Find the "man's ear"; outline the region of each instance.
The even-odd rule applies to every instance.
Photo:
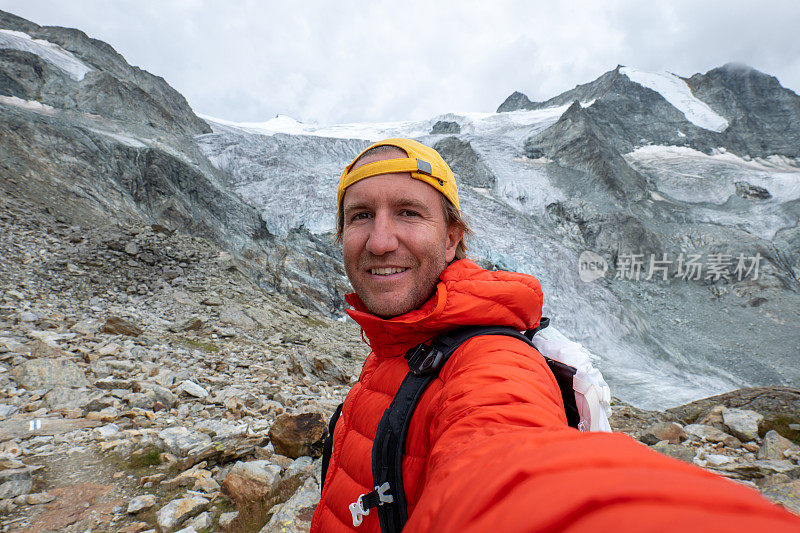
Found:
[[[455,256],[458,245],[461,241],[463,236],[463,229],[455,224],[450,224],[447,230],[447,237],[445,254],[446,262],[448,263],[452,262]]]

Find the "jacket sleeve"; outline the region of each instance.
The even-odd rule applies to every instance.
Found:
[[[800,519],[763,499],[756,491],[658,453],[622,434],[583,433],[567,426],[557,385],[544,360],[523,342],[516,339],[477,337],[462,345],[439,375],[444,384],[432,402],[431,449],[415,505],[404,532],[541,532],[567,531],[572,532],[709,531],[747,531],[800,532]]]

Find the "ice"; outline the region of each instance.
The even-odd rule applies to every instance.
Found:
[[[619,70],[632,81],[659,93],[672,105],[683,113],[687,120],[700,127],[711,131],[720,132],[724,131],[729,125],[727,120],[713,111],[708,105],[694,96],[685,81],[671,73],[666,72],[660,73],[654,73],[641,71],[628,67],[624,67]]]
[[[45,40],[35,39],[23,32],[4,29],[0,29],[0,49],[11,49],[34,53],[65,72],[74,80],[81,81],[85,76],[92,69],[78,59],[74,55],[55,44]]]
[[[42,104],[41,102],[21,99],[13,96],[0,96],[0,103],[47,114],[51,114],[54,112],[54,108],[46,104]]]
[[[781,159],[757,160],[747,160],[721,149],[709,155],[687,147],[652,145],[638,148],[625,156],[626,160],[637,169],[651,176],[660,193],[660,197],[698,205],[692,212],[692,220],[740,227],[764,239],[771,240],[780,229],[794,227],[797,218],[784,208],[784,204],[800,199],[800,169]],[[736,182],[758,186],[768,190],[771,198],[736,202]]]
[[[589,348],[616,396],[646,408],[664,408],[747,385],[711,359],[700,359],[696,352],[686,353],[665,343],[654,343],[648,331],[652,309],[637,306],[641,298],[624,298],[603,284],[581,282],[577,265],[579,252],[565,235],[551,231],[547,205],[567,200],[564,192],[550,181],[547,159],[528,159],[524,154],[524,140],[554,124],[568,106],[506,113],[448,113],[420,121],[323,125],[302,123],[283,115],[263,123],[235,123],[205,116],[216,133],[200,136],[197,141],[214,165],[233,175],[235,192],[260,210],[270,232],[282,235],[301,227],[317,234],[334,230],[335,192],[340,170],[372,140],[393,136],[411,137],[431,146],[447,135],[430,135],[431,127],[439,120],[459,123],[460,138],[469,142],[497,180],[492,188],[475,188],[460,184],[461,206],[475,235],[469,246],[469,256],[503,269],[533,274],[541,280],[545,296],[545,315],[554,317],[559,332]],[[646,146],[624,156],[631,164],[655,176],[653,197],[671,201],[694,202],[693,217],[748,229],[755,235],[768,236],[790,221],[782,210],[784,202],[800,197],[800,172],[788,159],[746,160],[721,150],[711,156],[687,148]],[[766,187],[774,197],[766,201],[739,201],[729,208],[736,180]]]
[[[138,139],[130,136],[117,133],[94,128],[90,130],[113,139],[127,146],[140,149],[147,148],[147,145]]]
[[[199,117],[214,124],[241,132],[262,135],[272,135],[279,133],[294,135],[307,135],[345,139],[361,139],[375,141],[395,137],[411,137],[416,138],[428,135],[435,123],[439,121],[450,121],[459,123],[462,133],[472,133],[478,135],[502,134],[506,137],[513,129],[521,129],[526,136],[530,136],[529,126],[539,131],[555,123],[569,106],[559,106],[535,110],[525,110],[503,113],[481,113],[475,112],[442,114],[427,120],[365,123],[350,123],[327,125],[300,122],[286,115],[279,115],[265,122],[236,122],[198,113]],[[592,102],[584,102],[582,107],[590,106]]]

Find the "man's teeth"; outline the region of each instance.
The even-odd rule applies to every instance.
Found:
[[[391,267],[393,268],[374,268],[369,271],[374,275],[388,275],[402,272],[408,269],[406,268]]]

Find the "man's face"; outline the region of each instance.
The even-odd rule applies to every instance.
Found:
[[[372,314],[386,318],[398,316],[421,306],[432,295],[442,271],[453,258],[461,235],[456,227],[447,227],[440,194],[436,189],[406,173],[393,173],[366,178],[347,188],[343,200],[344,223],[342,236],[344,265],[348,277],[354,289]],[[385,152],[362,158],[354,168],[374,161],[406,157],[405,152]]]

